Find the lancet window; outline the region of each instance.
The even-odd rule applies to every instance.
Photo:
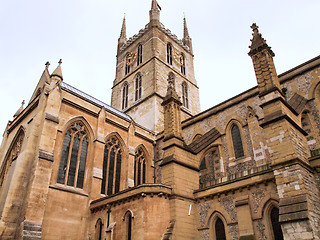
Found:
[[[274,239],[279,240],[284,240],[282,230],[279,221],[279,209],[277,207],[273,207],[270,213],[270,217],[272,228]]]
[[[243,145],[242,142],[241,135],[239,127],[235,124],[234,124],[231,129],[231,134],[232,138],[233,146],[235,157],[236,158],[243,157],[244,155]]]
[[[189,100],[188,99],[188,87],[186,83],[184,81],[182,84],[182,94],[183,106],[187,108],[189,107],[188,104]]]
[[[112,136],[107,140],[104,151],[103,167],[102,176],[101,193],[109,195],[114,194],[120,191],[121,168],[122,156],[122,152],[121,150],[119,141],[116,136]]]
[[[183,54],[181,52],[180,61],[180,69],[182,74],[185,75],[185,58]]]
[[[124,83],[122,90],[122,109],[124,109],[128,107],[128,84],[126,83]]]
[[[142,46],[140,43],[138,46],[138,50],[137,55],[138,53],[137,58],[137,66],[141,64],[142,62],[142,55],[143,57],[142,52]]]
[[[224,225],[223,221],[219,218],[218,217],[215,223],[215,230],[216,240],[226,240],[225,228]]]
[[[135,155],[134,172],[134,180],[135,186],[140,185],[146,183],[146,162],[145,155],[144,151],[140,148],[136,151]]]
[[[172,46],[169,42],[167,45],[167,64],[168,62],[171,66],[172,64]]]
[[[129,53],[126,57],[125,71],[125,75],[126,74],[130,73],[130,67],[132,64],[133,59],[132,58],[130,54]]]
[[[141,98],[142,92],[142,77],[140,73],[136,75],[135,82],[135,101],[139,100]]]
[[[74,187],[79,188],[83,188],[87,155],[88,146],[88,142],[87,131],[85,127],[82,122],[79,121],[72,124],[66,132],[63,143],[61,155],[58,175],[57,182],[65,185]]]

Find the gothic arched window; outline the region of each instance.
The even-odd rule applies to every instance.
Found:
[[[188,102],[188,87],[186,83],[184,81],[182,84],[182,94],[183,106],[187,108],[189,107],[188,104],[189,100]]]
[[[231,129],[231,131],[233,146],[234,150],[235,158],[243,157],[244,156],[244,152],[242,142],[241,135],[239,127],[235,124],[234,124]]]
[[[144,151],[140,148],[136,151],[135,155],[134,172],[134,180],[135,186],[146,183],[146,161]]]
[[[102,240],[103,228],[103,224],[101,219],[99,218],[97,222],[96,221],[95,230],[95,240]]]
[[[88,146],[88,141],[87,132],[85,127],[82,122],[79,121],[72,124],[66,132],[63,143],[61,155],[58,175],[57,182],[65,185],[72,186],[78,188],[83,188],[86,162]]]
[[[216,240],[226,240],[225,228],[224,225],[223,221],[219,218],[218,217],[215,223],[215,230]]]
[[[130,210],[129,209],[126,213],[124,218],[123,221],[125,221],[126,227],[126,240],[132,240],[132,232],[133,228],[132,230],[133,220],[133,216]]]
[[[279,221],[279,209],[277,207],[273,207],[270,213],[270,218],[272,226],[273,233],[274,237],[274,239],[279,240],[284,240],[283,235]]]
[[[133,58],[132,60],[131,54],[127,54],[126,58],[125,67],[125,74],[131,73],[130,72],[130,67],[132,64]]]
[[[219,151],[217,147],[211,149],[205,154],[201,160],[199,168],[200,171],[199,176],[199,187],[202,188],[209,186],[215,183],[214,180],[221,177],[220,164],[220,158]]]
[[[128,84],[126,83],[125,82],[122,88],[122,109],[124,109],[128,107]]]
[[[135,82],[135,101],[139,100],[141,98],[142,92],[142,77],[140,73],[136,75]]]
[[[142,52],[142,46],[140,43],[138,46],[137,61],[137,66],[141,64],[142,62],[142,55],[143,57]]]
[[[180,61],[181,69],[181,73],[185,75],[185,58],[183,54],[181,52]]]
[[[167,61],[171,66],[172,64],[172,46],[169,42],[167,45]]]
[[[111,136],[107,141],[105,146],[103,164],[103,170],[102,174],[103,176],[101,188],[101,193],[104,194],[107,192],[107,196],[108,195],[114,194],[120,191],[121,166],[122,157],[122,153],[120,147],[119,141],[115,136]]]

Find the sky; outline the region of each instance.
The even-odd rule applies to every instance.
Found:
[[[139,32],[149,21],[149,12],[152,0],[53,0],[0,0],[0,113],[0,140],[8,121],[12,119],[24,99],[28,103],[48,60],[51,64],[49,70],[51,74],[57,66],[60,58],[62,59],[62,71],[65,82],[109,104],[111,99],[111,87],[115,76],[117,41],[120,33],[124,13],[126,13],[127,33],[128,38]],[[319,55],[320,51],[319,11],[320,7],[319,0],[212,0],[157,0],[161,8],[160,21],[181,39],[183,32],[183,17],[185,12],[190,35],[193,43],[195,75],[199,86],[201,110],[205,110],[256,85],[256,81],[251,59],[247,54],[252,34],[250,26],[255,22],[259,27],[260,32],[276,55],[274,59],[278,75]]]

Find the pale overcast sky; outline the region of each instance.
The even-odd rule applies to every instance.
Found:
[[[45,67],[46,60],[51,63],[50,72],[54,71],[60,58],[63,60],[62,69],[65,82],[109,104],[111,97],[111,88],[115,75],[117,40],[119,36],[124,12],[126,13],[127,27],[127,37],[133,36],[148,23],[151,0],[53,0],[0,0],[0,101],[1,107],[0,130],[2,134],[8,121],[21,105],[22,99],[28,102]],[[256,22],[263,36],[276,54],[275,63],[278,75],[320,54],[320,40],[319,21],[320,0],[314,0],[198,0],[157,0],[162,9],[160,17],[162,23],[181,39],[183,30],[182,24],[184,11],[186,13],[188,28],[193,41],[195,72],[200,92],[201,109],[205,110],[256,85],[255,75],[250,57],[247,55],[251,37],[251,23]]]

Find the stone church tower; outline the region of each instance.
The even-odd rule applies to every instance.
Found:
[[[200,112],[199,93],[197,83],[195,79],[193,61],[192,42],[187,29],[186,19],[184,17],[184,35],[181,41],[160,23],[160,7],[155,0],[153,0],[149,13],[150,17],[150,21],[145,28],[140,30],[139,33],[128,40],[126,36],[126,23],[124,18],[118,44],[116,76],[113,84],[111,106],[124,112],[129,115],[139,124],[157,133],[163,131],[163,108],[161,104],[166,94],[167,83],[167,79],[170,72],[175,75],[176,88],[183,104],[182,111],[182,120],[190,117]]]

